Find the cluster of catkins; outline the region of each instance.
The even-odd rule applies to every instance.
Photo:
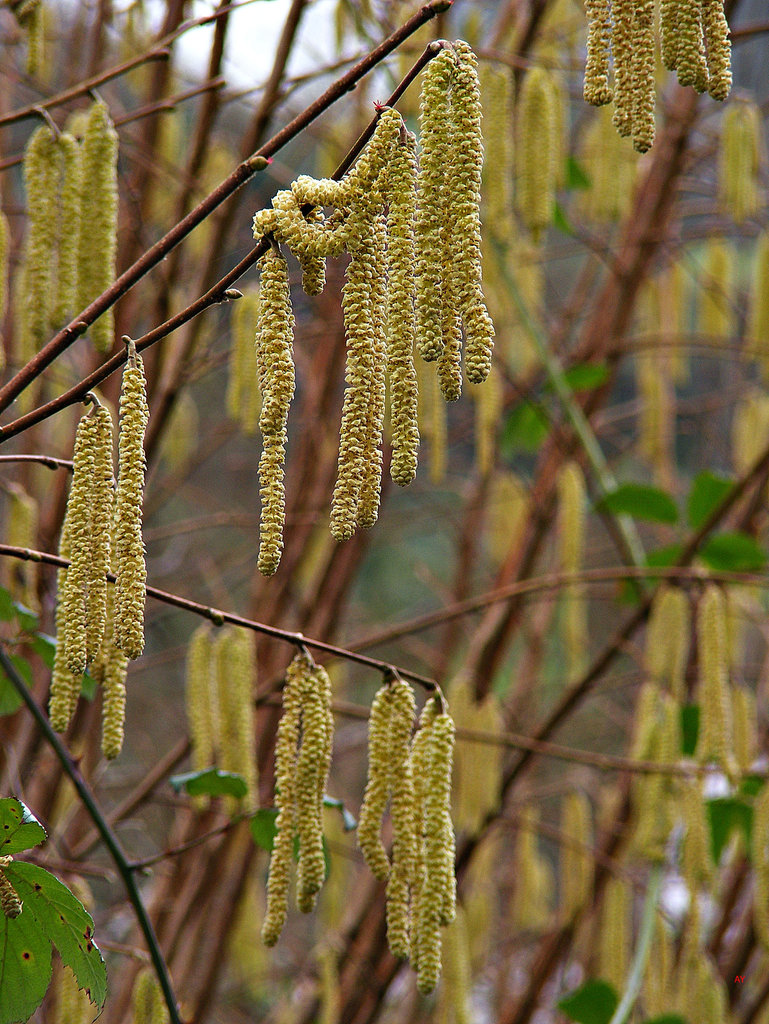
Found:
[[[586,102],[599,106],[614,101],[614,124],[621,135],[631,137],[636,151],[646,152],[654,141],[655,75],[654,0],[585,0],[588,23],[587,56],[583,92]],[[670,70],[675,70],[680,84],[692,86],[699,92],[708,92],[715,100],[724,101],[731,89],[730,44],[722,0],[660,0],[660,34],[662,62]],[[610,81],[610,55],[613,59],[613,85]]]
[[[356,164],[341,180],[300,177],[254,217],[254,236],[268,239],[271,246],[261,261],[261,294],[255,346],[262,406],[259,421],[264,443],[259,468],[262,502],[259,568],[266,576],[276,572],[282,551],[285,504],[283,477],[288,411],[294,391],[293,328],[287,264],[279,244],[285,244],[300,261],[304,291],[314,296],[324,288],[326,257],[350,256],[342,298],[347,344],[347,357],[337,476],[331,507],[331,532],[338,540],[349,539],[358,527],[371,527],[378,517],[386,388],[389,384],[392,444],[391,477],[403,487],[415,478],[419,440],[414,347],[426,362],[436,361],[440,390],[449,402],[460,398],[464,336],[464,372],[470,383],[481,383],[489,376],[494,331],[482,294],[479,204],[483,152],[477,62],[468,44],[460,40],[441,49],[425,71],[421,100],[421,159],[417,168],[416,143],[396,109],[383,108],[372,138]]]
[[[114,278],[117,216],[117,162],[118,140],[105,103],[97,100],[88,111],[81,144],[68,130],[56,133],[45,123],[32,134],[24,155],[24,173],[29,219],[22,278],[22,295],[19,304],[22,344],[33,353],[46,341],[51,328],[59,328],[110,286]],[[96,349],[105,352],[113,345],[113,311],[107,310],[88,330]]]
[[[387,932],[389,947],[396,957],[409,958],[416,971],[419,991],[430,992],[437,984],[441,962],[441,928],[453,922],[456,911],[456,887],[454,871],[455,838],[450,811],[451,776],[455,726],[439,694],[427,700],[421,715],[417,732],[411,739],[416,705],[410,685],[397,677],[380,688],[373,701],[369,724],[368,779],[358,827],[358,841],[365,859],[376,878],[386,882]],[[390,800],[393,838],[391,857],[385,848],[380,837],[381,819]]]
[[[322,824],[322,809],[333,744],[333,723],[330,680],[324,668],[315,664],[309,654],[303,649],[289,665],[283,690],[283,713],[279,724],[275,752],[275,802],[278,812],[273,850],[270,859],[266,911],[262,927],[262,938],[269,947],[277,942],[287,914],[290,871],[296,841],[299,849],[296,885],[297,907],[306,914],[313,909],[325,875]]]
[[[102,749],[108,758],[116,757],[122,748],[125,705],[125,683],[128,660],[139,657],[144,647],[144,608],[146,593],[146,571],[142,533],[142,498],[145,472],[144,437],[148,416],[143,365],[131,342],[121,388],[117,487],[113,479],[113,427],[110,411],[93,398],[93,407],[80,421],[76,432],[73,462],[73,476],[60,543],[60,554],[69,560],[69,568],[58,570],[58,597],[56,613],[57,644],[51,685],[50,718],[56,731],[65,731],[77,705],[82,674],[90,667],[91,675],[104,686]],[[111,568],[115,575],[114,587],[106,581]]]

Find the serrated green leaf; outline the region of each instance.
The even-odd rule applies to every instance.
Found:
[[[14,603],[8,591],[4,588],[0,587],[0,621],[11,621],[15,616],[15,610]]]
[[[735,572],[748,572],[762,570],[766,563],[766,554],[753,538],[742,532],[726,532],[710,536],[698,553],[708,567],[716,571]]]
[[[49,669],[53,669],[56,647],[56,639],[44,633],[38,633],[30,640],[30,646],[38,655]]]
[[[323,796],[323,805],[327,807],[339,810],[342,816],[344,831],[348,832],[354,830],[357,826],[357,822],[355,818],[345,806],[342,800],[325,795]]]
[[[748,848],[750,847],[753,810],[749,804],[737,797],[723,797],[706,801],[711,840],[711,849],[714,861],[717,865],[722,853],[733,832],[742,832]]]
[[[689,757],[694,756],[699,732],[699,724],[700,710],[698,705],[694,704],[689,704],[682,707],[680,712],[682,741],[682,755]]]
[[[213,796],[226,795],[239,799],[245,796],[247,792],[247,785],[242,776],[236,773],[223,771],[215,768],[209,768],[204,770],[176,775],[169,778],[169,783],[176,792],[184,791],[192,796],[205,795]]]
[[[15,798],[1,798],[0,803],[0,856],[12,855],[39,845],[46,840],[46,831],[29,809],[20,801]]]
[[[549,431],[549,424],[547,416],[541,408],[526,400],[520,403],[513,408],[507,418],[500,439],[500,449],[503,456],[509,458],[521,452],[533,452],[537,450],[546,438]]]
[[[591,184],[591,180],[582,166],[573,156],[568,155],[565,163],[566,171],[566,189],[572,189],[585,190],[590,188]]]
[[[618,515],[628,515],[637,519],[674,525],[678,518],[678,510],[671,496],[666,492],[654,487],[635,483],[628,483],[622,485],[602,498],[595,506],[600,510],[605,510]]]
[[[52,974],[51,957],[51,943],[42,931],[34,916],[24,909],[18,917],[10,919],[0,913],[0,1024],[14,1024],[28,1020],[42,1001],[50,983]]]
[[[687,503],[687,518],[692,529],[699,529],[705,522],[710,515],[721,503],[732,488],[734,483],[731,479],[718,476],[709,471],[703,471],[697,475],[692,484]]]
[[[274,840],[277,833],[276,822],[279,811],[275,808],[268,808],[257,811],[252,817],[249,824],[251,835],[255,843],[261,848],[271,852],[273,848]]]
[[[608,1024],[618,1003],[618,997],[612,986],[601,980],[591,980],[558,1002],[558,1007],[572,1020],[580,1024]]]
[[[23,904],[22,916],[29,914],[36,920],[42,933],[57,949],[63,963],[72,969],[79,987],[84,990],[95,1005],[101,1008],[106,1000],[106,968],[100,952],[93,939],[93,919],[71,891],[52,874],[40,866],[22,862],[14,862],[5,871]]]

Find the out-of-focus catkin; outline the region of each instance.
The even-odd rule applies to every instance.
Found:
[[[551,912],[551,895],[554,889],[550,867],[539,852],[537,834],[539,811],[532,805],[525,805],[519,814],[513,852],[514,872],[514,885],[511,914],[513,928],[528,931],[538,931],[548,926]]]
[[[163,994],[156,976],[151,969],[143,969],[137,976],[132,990],[131,999],[133,1018],[132,1024],[166,1024],[169,1020],[168,1009]]]
[[[118,190],[117,183],[118,137],[111,120],[107,106],[103,101],[96,101],[90,110],[83,140],[82,169],[80,199],[80,232],[78,244],[78,306],[83,309],[109,287],[114,280],[117,243]],[[96,349],[101,352],[107,352],[113,344],[114,318],[111,307],[89,327],[89,334]]]
[[[759,176],[762,147],[761,116],[759,109],[752,101],[740,99],[729,104],[724,112],[721,130],[718,164],[718,195],[721,209],[738,224],[755,215],[759,208]]]
[[[753,895],[753,924],[758,939],[764,949],[769,949],[769,785],[765,784],[755,798],[752,828],[752,849],[754,882]]]
[[[727,342],[730,338],[734,328],[733,292],[734,280],[734,253],[727,240],[720,239],[710,239],[707,246],[701,297],[698,307],[700,332]]]
[[[56,246],[57,252],[55,301],[51,311],[51,325],[57,328],[67,323],[75,312],[75,300],[77,283],[81,188],[81,151],[76,139],[68,132],[62,132],[57,140],[61,169],[61,184],[58,197],[56,227]]]
[[[586,490],[584,476],[578,463],[571,461],[566,463],[559,474],[557,483],[558,501],[558,561],[561,571],[567,574],[576,574],[582,569],[585,527],[585,498]],[[563,612],[564,636],[569,665],[569,677],[573,678],[580,672],[584,662],[587,637],[586,611],[583,588],[580,583],[573,581],[566,584],[563,589]]]
[[[552,220],[554,201],[555,157],[557,146],[555,138],[555,92],[550,75],[544,68],[534,67],[526,74],[520,96],[519,127],[516,154],[516,201],[521,217],[536,241]]]
[[[731,699],[729,687],[726,642],[726,604],[722,589],[713,583],[706,587],[699,604],[697,616],[698,655],[700,676],[697,694],[697,702],[699,706],[699,732],[696,752],[697,760],[703,764],[713,760],[731,773],[733,769],[733,740]]]
[[[752,262],[752,274],[749,310],[746,327],[747,351],[756,358],[760,368],[763,381],[769,380],[769,231],[761,231],[756,245],[755,256]]]
[[[679,701],[684,697],[685,672],[689,649],[690,627],[690,613],[689,600],[685,591],[677,587],[662,585],[654,596],[649,618],[644,649],[644,666],[649,675],[658,683],[668,685],[672,695]]]
[[[51,298],[51,269],[55,264],[56,214],[56,198],[58,182],[58,167],[56,143],[51,128],[42,124],[32,135],[24,152],[23,173],[27,200],[28,227],[26,240],[21,318],[30,352],[36,352],[47,339]]]
[[[609,982],[617,992],[624,991],[629,965],[630,947],[630,926],[631,892],[627,883],[622,878],[610,878],[605,886],[601,912],[601,927],[599,932],[598,955],[598,969],[601,979]]]
[[[232,317],[232,343],[228,367],[228,380],[226,396],[227,411],[230,418],[239,423],[244,433],[250,435],[256,433],[261,407],[255,351],[255,338],[259,315],[259,296],[257,291],[246,291],[234,305]]]
[[[192,750],[192,766],[195,771],[201,771],[213,765],[219,729],[218,695],[212,684],[213,668],[212,664],[213,650],[213,638],[210,624],[202,624],[192,634],[187,650],[185,676],[185,704]]]
[[[116,504],[115,551],[116,599],[115,640],[117,647],[133,660],[140,656],[144,647],[144,609],[146,597],[146,568],[142,533],[143,495],[145,468],[144,437],[149,415],[142,361],[131,341],[128,359],[123,375],[120,399],[120,420],[118,440],[118,472]]]
[[[9,484],[7,496],[7,523],[6,542],[12,546],[30,549],[35,548],[38,534],[39,512],[37,502],[18,485]],[[39,612],[39,601],[37,595],[38,572],[36,563],[30,561],[7,565],[5,581],[11,595],[32,611]]]
[[[253,691],[255,680],[255,664],[251,636],[243,629],[225,627],[219,633],[214,646],[217,686],[216,702],[219,720],[219,748],[218,767],[224,771],[237,773],[244,779],[247,789],[244,806],[246,810],[254,810],[258,801],[253,710]],[[234,812],[240,802],[230,799],[227,804],[229,810]]]
[[[455,749],[455,780],[452,790],[454,818],[458,829],[463,829],[472,835],[478,835],[488,814],[498,809],[500,795],[502,760],[502,747],[492,741],[503,732],[502,714],[497,695],[491,692],[480,702],[475,701],[471,686],[464,677],[459,677],[452,685],[449,692],[450,704],[457,729],[489,735],[486,741],[470,740],[460,736]]]
[[[560,886],[561,892],[560,909],[564,919],[569,921],[591,900],[593,877],[593,863],[590,851],[592,843],[592,825],[590,804],[586,795],[580,791],[574,791],[567,794],[563,800],[561,816],[561,829],[564,839],[561,849],[560,872]]]

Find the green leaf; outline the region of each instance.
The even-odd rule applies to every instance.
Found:
[[[742,777],[739,786],[739,793],[746,796],[755,797],[759,793],[766,783],[765,777],[748,774]]]
[[[749,849],[750,842],[753,811],[752,807],[744,801],[734,797],[723,797],[706,801],[707,810],[711,836],[711,848],[714,862],[718,864],[722,853],[730,838],[732,833],[742,831]]]
[[[576,364],[563,372],[562,377],[565,384],[574,392],[590,390],[597,387],[606,382],[609,375],[608,367],[603,363],[592,363],[588,362]],[[549,380],[545,387],[546,391],[552,392],[555,388]]]
[[[568,235],[573,236],[575,233],[561,205],[556,200],[553,210],[553,226]]]
[[[277,833],[276,822],[278,814],[277,808],[270,808],[257,811],[250,820],[250,829],[253,840],[260,847],[270,852],[272,851],[275,837]]]
[[[678,561],[681,555],[683,549],[680,544],[667,545],[649,552],[646,556],[646,564],[651,567],[659,567],[663,568],[675,565]]]
[[[176,792],[183,790],[191,796],[206,795],[214,796],[227,795],[239,799],[245,796],[247,792],[247,785],[242,776],[236,773],[223,771],[215,768],[210,768],[200,771],[176,775],[169,778],[169,782]]]
[[[694,704],[689,704],[681,707],[682,754],[689,757],[694,756],[698,737],[700,710],[698,705]]]
[[[687,1024],[687,1019],[678,1014],[664,1014],[651,1019],[649,1019],[643,1022],[643,1024]]]
[[[51,943],[43,932],[34,916],[23,909],[17,918],[9,919],[0,913],[0,1024],[12,1024],[28,1020],[42,1001],[50,983],[52,974],[51,957]]]
[[[38,620],[37,614],[30,609],[20,603],[15,602],[14,606],[16,617],[23,630],[32,631],[37,628]]]
[[[8,591],[0,586],[0,621],[11,621],[15,616],[16,612],[14,603]]]
[[[628,515],[638,519],[670,524],[674,524],[678,518],[678,510],[671,496],[666,492],[651,486],[629,483],[620,486],[608,494],[595,505],[597,509],[611,512],[618,515]]]
[[[38,633],[30,640],[30,646],[38,655],[49,669],[53,669],[56,647],[56,639],[44,633]]]
[[[0,856],[11,855],[34,847],[44,842],[46,838],[46,831],[32,813],[22,802],[14,798],[1,798],[0,803],[0,849]]]
[[[743,532],[724,532],[710,537],[700,550],[699,554],[708,567],[716,571],[750,572],[763,569],[766,563],[766,554],[753,538]]]
[[[708,471],[700,472],[693,482],[688,498],[687,511],[688,522],[692,529],[699,529],[705,522],[713,511],[719,506],[734,484],[731,479],[718,476]]]
[[[508,416],[504,426],[500,440],[500,448],[504,457],[509,458],[521,451],[528,452],[534,452],[541,446],[549,431],[549,421],[543,409],[526,400],[514,407]]]
[[[608,1024],[618,1003],[618,997],[612,986],[601,980],[591,980],[558,1002],[558,1007],[572,1020],[580,1024]]]
[[[591,180],[579,162],[573,156],[569,155],[566,160],[565,164],[566,172],[566,189],[572,189],[585,190],[590,188],[591,184]]]
[[[357,822],[355,818],[345,806],[342,800],[324,795],[323,800],[323,805],[327,807],[338,809],[342,816],[344,831],[348,832],[353,830],[357,827]]]
[[[0,716],[12,714],[22,706],[23,701],[15,687],[0,668]]]
[[[90,701],[94,699],[98,686],[97,682],[89,672],[85,672],[82,678],[81,689],[81,695],[86,699]]]
[[[48,871],[37,865],[21,862],[15,862],[5,870],[23,904],[22,917],[29,914],[36,921],[43,935],[56,946],[63,963],[72,969],[79,987],[85,990],[92,1002],[101,1008],[106,1000],[106,968],[100,952],[93,940],[93,920],[80,902],[67,887]]]

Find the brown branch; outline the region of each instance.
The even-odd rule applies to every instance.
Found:
[[[420,27],[451,5],[452,0],[431,0],[401,27],[333,84],[318,98],[251,156],[245,160],[197,206],[116,279],[112,286],[91,303],[49,341],[0,391],[0,412],[4,410],[44,369],[60,355],[103,313],[159,262],[217,207],[258,171],[264,169],[266,161],[302,131],[334,103],[354,87],[356,83]],[[0,441],[7,435],[0,429]]]
[[[72,460],[61,459],[46,455],[28,454],[19,454],[15,455],[0,455],[0,464],[5,463],[15,463],[19,462],[40,464],[50,469],[65,468],[71,473],[73,469],[73,464]]]

